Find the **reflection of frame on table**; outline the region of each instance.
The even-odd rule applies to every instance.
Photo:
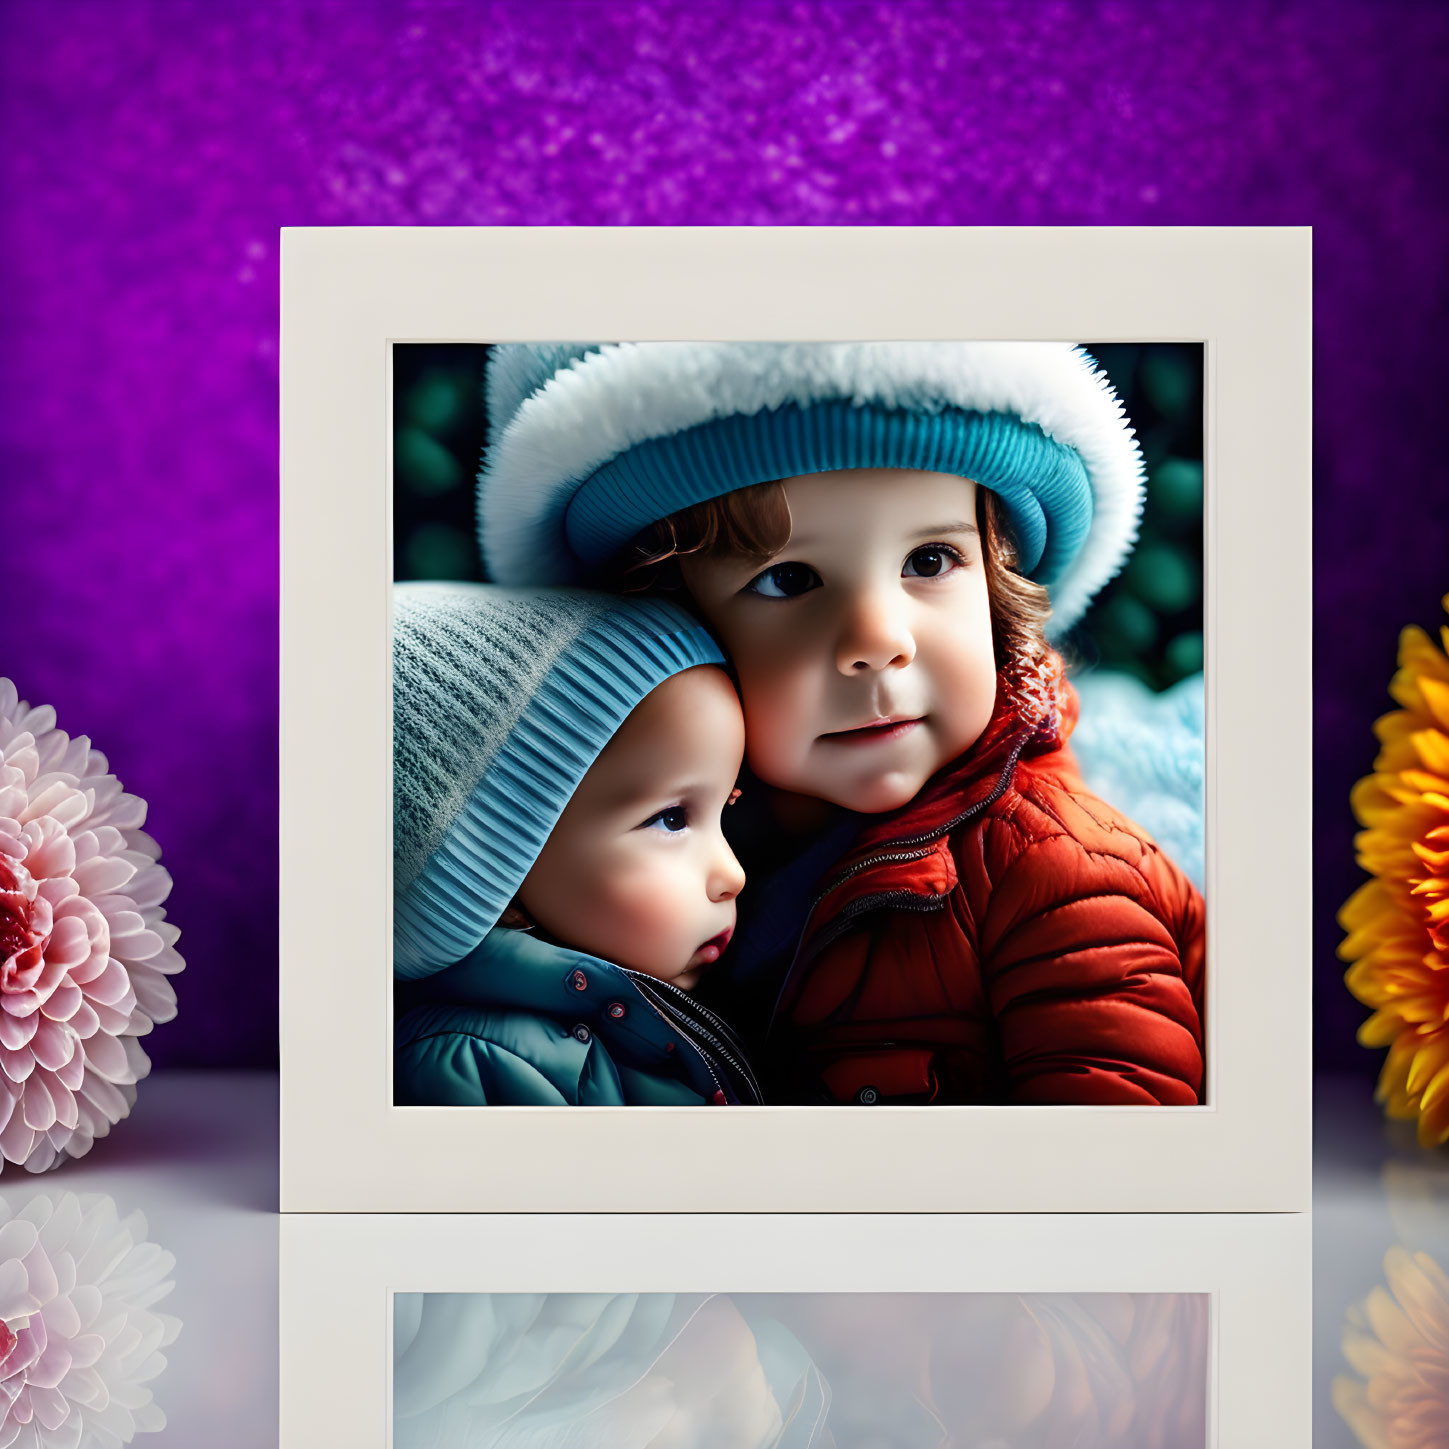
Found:
[[[1308,654],[1273,642],[1308,637],[1309,234],[1293,230],[746,230],[300,230],[286,233],[284,255],[283,953],[283,1206],[316,1210],[1304,1210],[1308,1200],[1308,767],[1262,769],[1263,712],[1307,738]],[[834,338],[970,337],[1204,340],[1207,355],[1206,606],[1208,709],[1208,1103],[1202,1108],[979,1107],[624,1110],[392,1108],[389,878],[389,343],[404,339],[472,341],[576,336]]]
[[[1212,1295],[1208,1445],[1225,1449],[1307,1449],[1309,1438],[1311,1248],[1306,1215],[1224,1216],[917,1216],[497,1217],[288,1216],[281,1222],[282,1449],[335,1441],[365,1449],[390,1443],[393,1294],[420,1292],[1042,1293],[1207,1293]]]

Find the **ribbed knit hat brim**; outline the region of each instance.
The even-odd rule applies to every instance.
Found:
[[[678,607],[655,599],[619,599],[572,590],[507,590],[476,584],[399,584],[394,586],[394,973],[402,979],[421,977],[459,961],[486,935],[513,897],[587,770],[630,713],[657,685],[690,667],[724,662],[720,650],[703,626]]]
[[[969,476],[1002,497],[1018,544],[1023,572],[1052,587],[1054,634],[1074,623],[1098,589],[1119,570],[1136,536],[1145,484],[1140,450],[1109,381],[1084,351],[1065,343],[750,343],[500,344],[489,355],[489,442],[480,476],[479,539],[490,575],[512,584],[584,580],[649,524],[698,502],[768,479],[847,468],[915,468]]]

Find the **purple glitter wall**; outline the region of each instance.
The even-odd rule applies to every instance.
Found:
[[[284,224],[1027,224],[1312,224],[1316,231],[1315,739],[1284,733],[1264,700],[1263,762],[1316,749],[1316,959],[1320,1062],[1373,1066],[1351,1040],[1360,1011],[1341,991],[1332,912],[1356,882],[1346,791],[1369,764],[1400,624],[1435,624],[1449,569],[1441,430],[1449,215],[1449,9],[1401,0],[1059,4],[998,0],[812,4],[284,3],[280,0],[11,0],[0,4],[0,338],[0,449],[5,597],[0,613],[0,665],[27,698],[55,703],[64,729],[91,734],[128,786],[151,800],[151,824],[176,879],[170,915],[182,928],[181,1018],[148,1043],[158,1063],[263,1064],[276,1060],[277,228]]]

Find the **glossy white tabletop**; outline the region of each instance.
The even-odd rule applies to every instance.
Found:
[[[278,1393],[277,1085],[274,1075],[170,1072],[144,1083],[136,1112],[86,1158],[39,1178],[9,1169],[0,1180],[0,1195],[13,1214],[38,1195],[106,1193],[121,1217],[139,1210],[145,1217],[148,1239],[175,1256],[174,1290],[160,1305],[183,1324],[152,1392],[168,1420],[165,1430],[135,1439],[158,1449],[261,1449],[276,1442]],[[1384,1254],[1396,1243],[1424,1252],[1449,1269],[1449,1156],[1420,1152],[1409,1129],[1383,1123],[1362,1080],[1321,1080],[1316,1094],[1314,1317],[1314,1437],[1319,1449],[1350,1449],[1358,1442],[1331,1405],[1331,1381],[1347,1372],[1340,1345],[1346,1311],[1385,1281]]]

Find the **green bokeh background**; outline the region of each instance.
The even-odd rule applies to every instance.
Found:
[[[1128,671],[1158,691],[1203,668],[1203,348],[1193,343],[1088,343],[1084,345],[1108,374],[1138,434],[1149,474],[1140,538],[1122,573],[1107,586],[1065,643],[1069,660],[1079,667]],[[474,531],[475,478],[486,434],[482,379],[488,347],[480,344],[398,344],[394,349],[394,575],[396,579],[482,579]]]

